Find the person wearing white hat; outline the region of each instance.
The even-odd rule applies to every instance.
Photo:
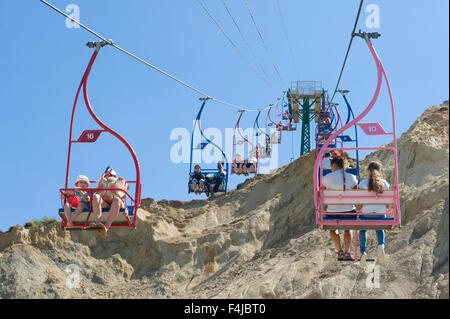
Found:
[[[68,227],[73,227],[73,221],[85,210],[90,210],[90,196],[85,190],[90,187],[90,183],[88,177],[84,175],[78,175],[75,183],[75,187],[76,191],[68,191],[61,195],[61,199],[67,199],[64,205],[64,212],[67,220],[66,225]],[[72,208],[76,209],[72,212]]]

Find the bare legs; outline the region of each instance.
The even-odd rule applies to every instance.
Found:
[[[103,200],[99,194],[94,194],[92,200],[92,208],[95,219],[95,224],[96,222],[97,226],[101,224],[100,217],[101,219],[102,209],[102,208],[106,208],[109,207],[109,204]]]
[[[112,202],[111,206],[110,207],[110,211],[105,226],[107,231],[110,227],[115,218],[117,217],[121,208],[124,208],[124,204],[122,200],[120,198],[116,197],[115,197]]]
[[[330,230],[330,235],[334,245],[337,251],[341,251],[342,249],[341,242],[339,234],[337,230]],[[345,252],[349,252],[352,238],[352,235],[350,230],[344,230],[344,250]]]
[[[67,221],[67,226],[70,227],[74,226],[73,225],[73,220],[75,220],[83,211],[87,207],[82,203],[79,204],[73,213],[72,213],[70,204],[69,203],[65,203],[64,206],[64,212],[68,222]]]
[[[121,199],[117,197],[113,198],[111,205],[102,199],[100,195],[94,194],[92,203],[93,207],[93,211],[95,218],[96,225],[101,228],[103,236],[106,236],[106,233],[111,226],[112,223],[119,213],[121,208],[124,208],[125,205]],[[102,224],[100,219],[102,212],[102,208],[107,208],[110,207],[108,218],[105,225]]]

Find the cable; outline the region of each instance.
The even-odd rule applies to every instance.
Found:
[[[356,18],[352,32],[351,37],[347,50],[344,60],[338,79],[333,95],[330,102],[332,102],[339,86],[339,85],[343,72],[346,62],[352,43],[356,29],[360,14],[363,3],[363,0],[361,0]]]
[[[225,32],[224,30],[202,2],[201,0],[197,0],[197,1],[201,6],[210,18],[216,25],[225,37],[235,49],[241,57],[254,71],[261,79],[265,82],[276,92],[278,91],[277,89],[273,87],[273,85],[266,80],[258,71],[256,67],[250,62],[237,46]]]
[[[285,87],[285,84],[277,67],[276,66],[274,61],[265,43],[259,28],[258,27],[256,23],[252,13],[250,9],[246,0],[244,0],[245,6],[246,6],[252,21],[258,33],[262,43],[269,58],[281,82],[283,87]]]
[[[103,37],[89,28],[85,26],[77,20],[71,17],[45,0],[40,0],[40,1],[78,25],[84,29],[112,46],[122,52],[157,71],[179,83],[209,99],[213,100],[219,103],[235,108],[239,110],[243,110],[249,112],[257,112],[262,109],[253,108],[255,109],[247,109],[237,105],[229,103],[209,95],[192,86],[173,76],[159,68],[142,59],[118,46],[109,39]],[[266,110],[269,108],[267,107],[262,110]]]
[[[268,77],[268,76],[256,55],[255,54],[250,44],[246,38],[243,34],[240,28],[230,11],[224,0],[221,0],[221,1],[229,15],[233,22],[241,37],[248,48],[252,55],[256,61],[258,65],[266,77]]]
[[[280,16],[285,34],[288,44],[292,61],[294,65],[295,71],[296,69],[297,78],[300,79],[300,77],[297,66],[295,62],[295,61],[291,44],[289,39],[287,29],[284,20],[279,2],[279,0],[277,0],[277,5]]]

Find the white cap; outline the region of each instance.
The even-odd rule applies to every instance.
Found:
[[[75,186],[79,181],[84,181],[88,184],[88,188],[90,184],[88,177],[84,175],[80,175],[78,176],[77,177],[77,178],[75,182]]]

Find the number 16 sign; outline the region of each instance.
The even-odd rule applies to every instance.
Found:
[[[77,142],[84,143],[91,143],[95,142],[103,131],[104,130],[87,130],[83,131]]]

